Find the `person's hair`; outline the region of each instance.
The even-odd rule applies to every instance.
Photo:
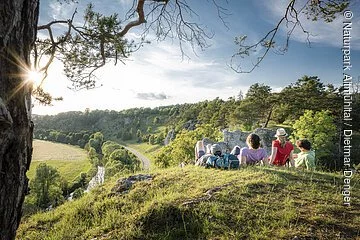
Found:
[[[250,134],[249,134],[246,141],[251,148],[256,149],[258,149],[260,146],[260,137],[256,134],[252,133]]]
[[[311,149],[311,145],[310,141],[309,141],[306,139],[300,139],[302,140],[297,140],[296,142],[296,146],[300,148],[300,147],[306,149],[306,150],[310,150]]]
[[[279,141],[282,148],[284,147],[287,141],[287,140],[286,136],[278,136],[277,138]]]

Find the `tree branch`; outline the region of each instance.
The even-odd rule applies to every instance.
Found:
[[[306,40],[309,46],[310,44],[310,34],[303,26],[300,20],[300,15],[305,15],[308,19],[312,18],[315,22],[320,15],[326,22],[331,22],[336,16],[336,14],[341,13],[349,4],[339,0],[329,0],[325,1],[315,0],[308,0],[302,7],[298,8],[295,5],[298,0],[291,0],[287,6],[283,17],[277,22],[276,26],[272,29],[262,38],[254,44],[250,45],[246,44],[247,36],[235,37],[235,43],[239,46],[239,50],[236,53],[232,55],[229,66],[237,73],[249,73],[259,66],[272,48],[277,54],[284,54],[288,49],[290,40],[295,30],[299,27],[306,36]],[[275,40],[281,27],[284,23],[287,28],[292,25],[287,33],[284,47],[277,47],[277,44]],[[260,55],[248,70],[244,70],[241,65],[242,61],[246,57],[250,57],[253,53],[257,52],[260,46],[262,52]]]
[[[71,81],[73,89],[94,88],[96,79],[95,72],[109,62],[113,60],[116,65],[119,60],[123,63],[126,58],[133,52],[137,50],[146,42],[145,37],[153,30],[158,41],[167,38],[177,38],[182,55],[186,56],[183,46],[184,43],[189,43],[194,51],[197,45],[202,49],[208,47],[207,39],[212,38],[213,34],[207,32],[203,26],[193,20],[196,13],[185,0],[133,0],[132,6],[127,13],[124,21],[118,20],[117,14],[105,16],[93,10],[93,5],[89,5],[85,12],[83,26],[77,26],[73,21],[76,13],[76,9],[70,20],[55,20],[38,27],[38,31],[47,31],[48,39],[38,39],[37,44],[34,50],[35,68],[44,73],[44,78],[47,77],[49,67],[55,58],[59,60],[64,64],[65,74]],[[125,39],[131,29],[143,25],[144,29],[141,39],[136,42]],[[214,0],[208,0],[216,7],[218,15],[222,20],[225,26],[224,18],[228,10],[223,7]],[[67,25],[67,30],[61,37],[56,37],[53,32],[54,26]],[[42,57],[46,57],[46,63],[41,66],[40,64]]]

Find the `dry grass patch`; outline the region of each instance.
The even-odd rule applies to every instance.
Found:
[[[65,144],[55,143],[46,141],[38,140],[34,140],[33,143],[33,154],[32,161],[36,161],[57,160],[68,160],[73,161],[86,159],[87,157],[86,152],[82,149],[79,147],[69,145]]]
[[[86,172],[92,167],[87,157],[86,151],[78,147],[65,144],[55,143],[46,141],[38,140],[34,140],[33,145],[34,150],[32,160],[29,171],[28,170],[27,175],[30,180],[35,176],[36,167],[41,163],[45,163],[50,166],[57,168],[60,173],[66,180],[71,181],[76,177],[82,172]]]

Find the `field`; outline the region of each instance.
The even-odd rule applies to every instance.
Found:
[[[56,143],[45,141],[38,140],[34,140],[33,145],[33,156],[30,168],[27,175],[31,181],[35,175],[36,168],[39,164],[44,162],[49,165],[55,167],[59,170],[61,176],[63,176],[66,180],[71,181],[82,172],[86,172],[90,169],[91,165],[87,158],[86,152],[81,148],[69,145]]]

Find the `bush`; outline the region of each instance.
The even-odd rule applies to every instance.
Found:
[[[195,158],[194,151],[194,147],[197,141],[202,139],[206,137],[216,141],[220,140],[222,137],[222,133],[217,129],[211,125],[206,124],[204,125],[198,125],[196,129],[192,131],[182,130],[171,143],[163,148],[155,157],[155,164],[160,167],[164,167],[175,166],[182,162],[189,163],[193,163]]]
[[[77,188],[73,193],[72,199],[77,199],[81,198],[84,194],[84,189],[82,188]]]
[[[301,139],[306,138],[312,143],[312,147],[316,152],[317,165],[327,168],[327,169],[336,167],[334,160],[338,159],[335,149],[338,149],[334,143],[339,143],[336,141],[337,133],[337,129],[334,123],[334,118],[331,116],[329,111],[321,111],[315,112],[311,110],[306,110],[303,116],[302,116],[294,123],[293,128],[293,136],[297,139]]]

